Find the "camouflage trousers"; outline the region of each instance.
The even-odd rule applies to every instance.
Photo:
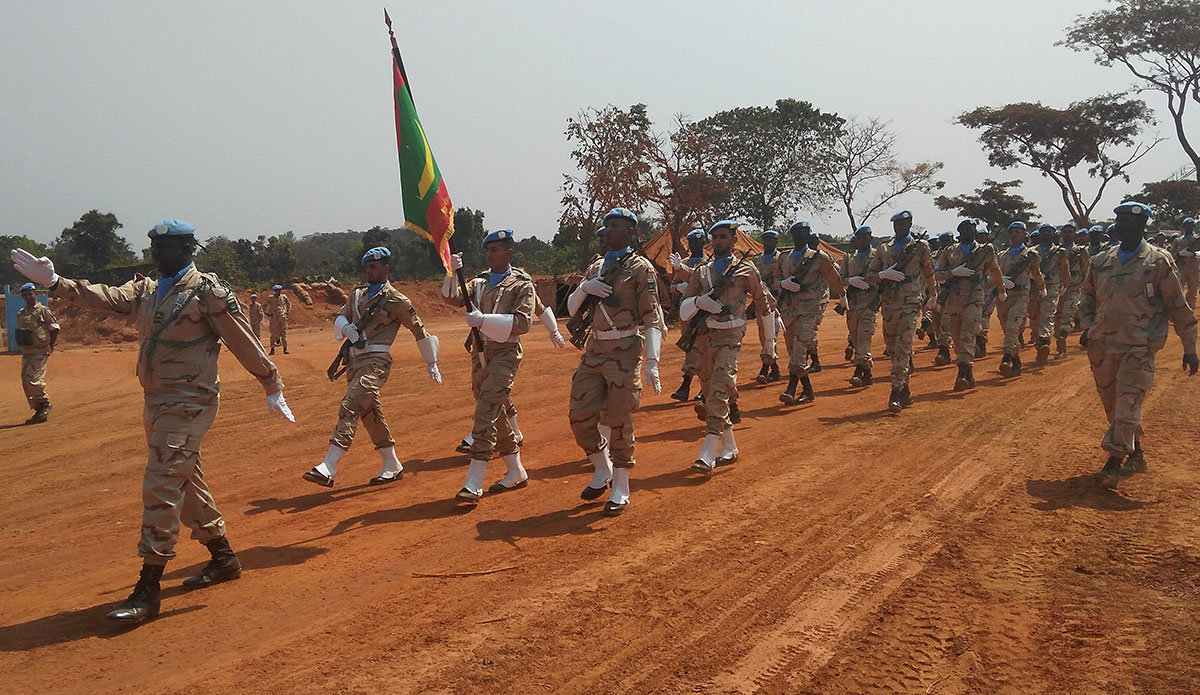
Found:
[[[817,333],[827,303],[822,303],[794,309],[783,314],[785,341],[789,353],[788,376],[798,376],[807,372],[807,360],[809,353],[816,350]]]
[[[949,325],[944,308],[934,298],[931,309],[932,329],[935,333],[937,344],[939,348],[943,347],[948,348],[951,346],[951,337]]]
[[[943,310],[943,321],[946,325],[955,351],[956,362],[961,365],[968,365],[973,363],[976,346],[976,336],[980,333],[982,317],[982,300],[961,299],[950,298]]]
[[[174,550],[181,524],[191,529],[191,538],[204,543],[225,535],[225,523],[203,478],[200,451],[201,441],[214,420],[218,410],[217,402],[211,404],[179,403],[145,404],[143,417],[148,444],[148,458],[143,481],[143,515],[138,551],[145,564],[165,564],[176,556]]]
[[[850,340],[854,353],[852,362],[855,366],[870,368],[872,364],[872,359],[870,351],[872,339],[876,329],[878,311],[871,305],[859,306],[852,306],[847,310],[846,317]]]
[[[697,350],[695,348],[685,353],[681,368],[682,374],[686,376],[696,376],[699,372],[699,358]]]
[[[46,384],[45,379],[49,353],[22,353],[21,376],[24,394],[30,407],[35,410],[49,403],[45,388]]]
[[[981,314],[981,325],[979,333],[986,340],[988,336],[991,320],[996,308],[997,302],[997,294],[993,293],[991,289],[985,289],[985,298]]]
[[[1196,309],[1197,292],[1200,287],[1200,264],[1199,266],[1194,258],[1190,264],[1179,266],[1179,274],[1185,293],[1185,298],[1189,306],[1195,311]]]
[[[736,400],[737,395],[736,384],[739,358],[745,329],[713,329],[706,332],[700,359],[700,373],[703,384],[704,404],[706,415],[706,433],[719,435],[732,426],[729,416],[731,400]]]
[[[380,391],[389,377],[392,361],[387,353],[368,353],[352,359],[350,367],[347,371],[347,389],[339,408],[338,419],[329,443],[348,451],[352,444],[360,418],[376,449],[390,448],[395,444],[381,406]]]
[[[884,344],[891,355],[891,383],[894,388],[902,388],[908,384],[913,340],[921,313],[921,297],[914,296],[910,298],[889,301],[885,299],[882,306]]]
[[[1047,292],[1046,297],[1039,297],[1036,301],[1038,307],[1036,313],[1030,310],[1030,319],[1033,326],[1034,338],[1048,340],[1054,336],[1054,321],[1061,287],[1057,284],[1046,283],[1045,288]]]
[[[1140,348],[1121,353],[1111,353],[1107,351],[1106,344],[1100,341],[1090,341],[1087,348],[1088,356],[1097,390],[1110,425],[1102,440],[1102,447],[1111,454],[1121,456],[1132,454],[1143,433],[1141,424],[1142,404],[1153,383],[1155,368],[1155,351],[1145,348]]]
[[[776,321],[776,314],[772,314],[768,317],[759,316],[756,321],[759,339],[761,347],[760,352],[761,363],[768,366],[777,364],[777,353],[778,331],[776,334],[774,343],[770,345],[767,344],[764,322],[768,320]]]
[[[508,418],[510,409],[515,413],[510,397],[521,356],[519,344],[513,343],[501,345],[489,345],[485,350],[486,366],[481,366],[477,357],[472,353],[472,390],[476,399],[472,435],[473,441],[471,459],[485,461],[490,459],[494,448],[502,455],[514,454],[520,450]]]
[[[270,324],[271,342],[270,349],[274,349],[277,345],[287,349],[287,322],[284,320],[272,320]]]
[[[1003,353],[1009,355],[1018,355],[1020,348],[1020,333],[1024,328],[1028,313],[1030,297],[1029,289],[1014,289],[1007,292],[1007,301],[998,304],[998,312],[999,320],[1003,328]]]
[[[1064,289],[1058,304],[1054,320],[1055,326],[1055,335],[1065,339],[1070,333],[1078,314],[1078,307],[1081,296],[1081,284],[1071,283]]]
[[[634,442],[633,413],[639,406],[642,387],[640,372],[642,360],[643,340],[639,335],[618,340],[591,340],[572,379],[569,409],[569,419],[576,442],[589,455],[600,450],[602,442],[597,426],[605,418],[611,429],[609,447],[610,457],[615,467],[628,468],[634,465]]]

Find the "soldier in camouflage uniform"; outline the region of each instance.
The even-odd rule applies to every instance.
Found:
[[[596,500],[611,484],[611,492],[604,509],[606,516],[621,515],[628,506],[630,496],[629,473],[635,464],[633,414],[639,405],[642,385],[640,370],[644,348],[646,377],[656,394],[661,391],[658,367],[662,336],[655,270],[648,260],[632,252],[629,241],[636,232],[637,216],[626,208],[614,208],[604,217],[609,251],[588,266],[584,279],[567,300],[572,317],[582,310],[589,295],[598,301],[591,315],[590,337],[572,381],[569,416],[574,438],[594,466],[593,480],[581,493],[581,499]],[[605,412],[612,435],[604,442],[598,427]]]
[[[200,445],[217,413],[219,385],[217,374],[218,356],[222,342],[264,388],[269,409],[295,421],[283,397],[280,376],[253,335],[234,293],[214,275],[198,271],[192,261],[196,245],[193,226],[180,220],[167,219],[150,229],[151,257],[161,276],[157,281],[140,276],[121,286],[109,286],[58,277],[49,258],[36,258],[21,249],[12,251],[15,268],[33,281],[50,286],[52,295],[94,311],[136,316],[139,340],[137,374],[145,392],[144,420],[149,452],[143,483],[143,514],[138,554],[144,559],[140,577],[128,599],[107,615],[110,620],[138,624],[159,614],[160,582],[165,564],[172,558],[181,523],[192,529],[192,537],[204,543],[213,557],[201,572],[183,582],[185,588],[198,588],[239,577],[242,569],[225,536],[225,524],[202,475]]]
[[[1061,226],[1061,246],[1068,262],[1069,281],[1065,286],[1058,304],[1055,320],[1056,348],[1056,358],[1067,357],[1066,339],[1079,319],[1078,307],[1083,279],[1086,275],[1090,258],[1086,247],[1076,243],[1076,227],[1073,221]]]
[[[24,424],[46,423],[52,405],[46,393],[46,370],[48,359],[56,344],[60,328],[55,317],[47,307],[37,302],[34,283],[26,283],[20,289],[20,294],[26,305],[18,311],[15,338],[22,355],[21,379],[27,403],[35,412]]]
[[[270,354],[274,354],[277,346],[282,346],[284,354],[289,354],[287,344],[287,329],[290,310],[290,299],[282,293],[283,287],[279,283],[272,286],[273,295],[268,299],[263,311],[269,318],[269,326],[271,337]]]
[[[673,251],[670,255],[670,263],[673,269],[675,283],[671,289],[681,298],[688,285],[693,270],[705,262],[704,249],[707,239],[705,230],[699,228],[691,230],[685,237],[689,248],[689,257],[685,260]],[[698,351],[694,349],[685,353],[681,368],[682,374],[681,386],[669,396],[677,401],[687,401],[691,396],[690,388],[693,380],[698,374]]]
[[[763,253],[753,257],[762,285],[770,296],[770,318],[777,323],[770,329],[765,322],[767,317],[763,315],[756,315],[762,366],[756,380],[760,385],[778,381],[781,377],[777,357],[777,341],[780,325],[777,307],[777,299],[779,291],[777,287],[778,275],[779,254],[777,250],[778,232],[774,230],[765,230],[760,237],[764,248]],[[772,338],[768,345],[768,333]]]
[[[990,274],[992,283],[997,289],[999,301],[1006,301],[1006,293],[993,246],[979,244],[976,240],[977,222],[968,218],[960,221],[957,227],[960,242],[940,250],[935,268],[935,278],[945,283],[942,292],[944,297],[939,297],[954,346],[958,372],[954,390],[959,391],[976,387],[973,368],[977,334],[980,330],[984,297],[988,289],[985,274]]]
[[[870,347],[876,327],[876,319],[880,304],[879,288],[867,281],[866,276],[877,252],[871,245],[871,227],[864,225],[858,228],[853,236],[851,252],[840,259],[840,278],[846,289],[846,318],[852,345],[852,358],[855,371],[849,382],[856,387],[867,386],[873,383]]]
[[[457,495],[457,500],[476,505],[482,497],[485,472],[495,446],[506,466],[505,477],[487,489],[489,493],[499,493],[526,487],[528,476],[522,464],[519,451],[521,445],[504,413],[511,404],[511,391],[523,352],[519,337],[529,331],[534,319],[537,301],[533,280],[528,274],[510,265],[516,242],[512,230],[497,230],[488,234],[483,241],[488,269],[465,284],[469,302],[465,303],[454,276],[448,276],[443,284],[442,295],[453,304],[468,307],[465,319],[472,332],[470,347],[472,371],[472,389],[476,399],[471,455],[466,482]],[[461,271],[461,255],[451,257],[451,271]]]
[[[813,232],[808,221],[798,221],[788,230],[794,241],[793,251],[780,257],[778,271],[780,295],[778,306],[785,330],[785,340],[789,353],[789,383],[779,398],[784,404],[795,405],[813,402],[815,396],[809,376],[811,365],[806,363],[817,335],[817,330],[830,296],[842,297],[843,290],[837,269],[831,257],[823,251],[813,249],[808,245]],[[797,397],[796,392],[798,382],[802,387],[802,393]]]
[[[1110,455],[1097,477],[1099,483],[1109,488],[1116,487],[1119,476],[1146,470],[1141,421],[1142,404],[1153,383],[1156,352],[1165,345],[1168,318],[1182,341],[1184,356],[1181,364],[1193,376],[1200,366],[1197,356],[1197,319],[1186,299],[1170,254],[1144,241],[1141,236],[1150,216],[1150,208],[1138,202],[1126,202],[1116,207],[1116,235],[1121,244],[1095,255],[1083,285],[1081,305],[1085,345],[1098,393],[1110,424],[1101,445]]]
[[[248,307],[248,314],[251,327],[256,337],[261,341],[261,330],[264,313],[263,306],[258,302],[257,293],[253,292],[250,295],[250,303]]]
[[[1035,332],[1037,348],[1037,362],[1042,365],[1049,359],[1051,335],[1055,333],[1054,321],[1060,296],[1071,281],[1070,269],[1066,250],[1055,242],[1055,228],[1048,224],[1042,224],[1037,231],[1030,235],[1030,241],[1036,246],[1039,256],[1040,269],[1044,280],[1047,293],[1040,301],[1037,310]],[[1035,316],[1031,310],[1031,323]]]
[[[1172,252],[1177,264],[1182,283],[1185,289],[1185,297],[1188,304],[1194,311],[1196,308],[1197,292],[1200,287],[1200,260],[1197,256],[1200,251],[1200,240],[1195,232],[1195,220],[1191,217],[1185,217],[1181,224],[1183,232],[1175,241],[1172,248]]]
[[[389,377],[393,361],[389,350],[401,326],[412,333],[430,378],[437,384],[443,383],[437,363],[439,346],[437,337],[427,333],[410,300],[391,285],[388,279],[391,251],[385,247],[373,247],[361,257],[367,284],[355,288],[334,319],[334,339],[350,341],[349,359],[345,369],[347,389],[338,411],[338,419],[330,439],[330,445],[323,461],[302,475],[304,479],[324,487],[333,487],[340,460],[351,446],[361,420],[382,460],[381,472],[369,480],[369,485],[382,485],[398,481],[404,473],[395,451],[395,442],[382,409],[380,392]]]
[[[995,288],[985,290],[985,297],[981,315],[981,326],[976,338],[976,347],[975,354],[976,358],[986,356],[990,325],[996,305],[997,292]],[[990,245],[992,240],[987,226],[982,226],[977,229],[975,240],[979,245]]]
[[[713,245],[713,258],[694,269],[680,306],[681,320],[690,321],[702,311],[704,341],[697,342],[706,416],[706,435],[699,455],[691,468],[710,475],[716,465],[733,463],[738,457],[730,416],[730,403],[735,394],[738,360],[745,331],[747,303],[751,301],[764,321],[767,344],[774,344],[775,317],[769,294],[762,284],[756,266],[748,260],[735,261],[731,252],[739,224],[730,220],[716,222],[709,230]],[[732,274],[715,297],[714,292],[727,272]]]
[[[1024,222],[1014,220],[1009,227],[1009,250],[999,255],[998,262],[1007,294],[1006,301],[999,303],[999,319],[1004,331],[1003,354],[999,367],[1000,374],[1007,377],[1019,376],[1022,369],[1020,354],[1020,333],[1024,326],[1029,306],[1032,287],[1037,286],[1039,296],[1046,294],[1036,251],[1025,246],[1026,226]]]
[[[819,351],[819,329],[824,317],[824,310],[816,317],[816,330],[814,337],[809,346],[807,373],[812,374],[819,373],[823,368],[820,362]],[[808,246],[812,251],[817,251],[821,250],[819,237],[815,232],[809,235],[808,242]],[[829,288],[826,284],[822,299],[822,307],[826,306],[830,299]]]
[[[931,343],[935,344],[937,351],[934,362],[935,365],[940,366],[948,365],[952,361],[949,323],[945,316],[944,306],[937,300],[944,292],[945,280],[937,280],[937,292],[927,300],[930,307],[930,314],[932,323],[931,338]],[[956,244],[953,232],[946,231],[940,234],[937,238],[938,253]]]
[[[912,362],[912,343],[922,307],[927,297],[935,291],[934,271],[928,243],[912,235],[912,213],[906,209],[891,216],[895,238],[878,246],[865,278],[868,282],[880,288],[885,344],[891,355],[891,391],[888,401],[888,409],[897,413],[912,403],[909,385]]]

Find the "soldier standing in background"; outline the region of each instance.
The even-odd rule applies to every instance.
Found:
[[[249,321],[252,329],[256,337],[261,341],[261,332],[263,316],[264,316],[263,307],[258,301],[256,292],[251,292],[248,310]]]
[[[1126,202],[1116,207],[1115,235],[1121,244],[1095,256],[1082,288],[1081,312],[1084,326],[1083,339],[1096,385],[1109,425],[1101,445],[1110,455],[1096,479],[1104,487],[1115,488],[1120,476],[1147,470],[1142,440],[1144,431],[1141,425],[1142,404],[1152,385],[1155,371],[1155,353],[1165,345],[1168,318],[1183,344],[1183,368],[1194,376],[1200,366],[1197,356],[1197,319],[1186,299],[1171,255],[1143,240],[1143,231],[1151,214],[1150,208],[1138,202]]]
[[[840,277],[846,288],[846,319],[852,345],[846,350],[850,352],[856,370],[850,380],[852,387],[870,386],[873,382],[870,347],[876,327],[876,319],[880,305],[879,289],[865,279],[877,251],[871,246],[871,227],[864,225],[858,228],[853,236],[851,252],[840,260]]]
[[[287,328],[290,311],[290,299],[282,293],[283,287],[279,283],[272,286],[273,294],[268,300],[264,310],[269,319],[269,325],[271,336],[270,354],[274,354],[277,346],[282,346],[284,354],[289,354],[287,344]]]
[[[46,422],[52,406],[47,394],[45,381],[48,359],[55,347],[60,329],[56,319],[47,307],[37,302],[35,284],[26,282],[20,289],[20,294],[26,305],[18,311],[15,338],[22,355],[21,375],[23,390],[28,403],[34,413],[24,424],[33,424]]]

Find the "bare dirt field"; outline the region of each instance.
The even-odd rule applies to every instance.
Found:
[[[0,634],[0,688],[6,693],[680,693],[1184,693],[1200,691],[1200,424],[1200,381],[1181,374],[1177,339],[1160,354],[1156,385],[1144,409],[1150,470],[1108,492],[1090,481],[1104,459],[1098,445],[1105,423],[1085,360],[1071,337],[1072,355],[1006,383],[995,373],[997,354],[980,360],[974,392],[952,394],[954,367],[931,368],[933,352],[917,352],[916,404],[898,417],[885,412],[886,378],[864,392],[848,388],[841,318],[830,312],[822,329],[823,372],[813,377],[818,397],[811,406],[781,407],[782,384],[754,386],[758,351],[752,330],[742,360],[740,461],[706,480],[689,470],[703,432],[690,407],[646,391],[636,422],[638,445],[631,507],[616,520],[577,498],[591,470],[570,436],[566,412],[576,351],[554,349],[538,325],[529,336],[516,390],[531,485],[464,510],[450,500],[464,480],[466,458],[452,450],[470,426],[471,403],[461,321],[430,309],[428,324],[442,338],[444,386],[431,384],[406,333],[394,351],[396,366],[382,396],[408,475],[392,486],[367,487],[379,458],[362,440],[343,460],[336,487],[327,491],[299,478],[322,457],[344,387],[323,374],[336,346],[326,327],[293,330],[291,355],[277,357],[298,422],[292,426],[267,412],[260,388],[225,353],[222,411],[203,445],[206,475],[247,572],[238,581],[187,594],[178,585],[208,558],[204,548],[184,537],[164,579],[163,615],[133,630],[117,629],[103,618],[136,580],[141,478],[145,449],[134,346],[67,347],[49,361],[50,423],[26,427],[17,356],[0,357]],[[680,355],[672,344],[663,360],[664,392],[675,389]],[[488,484],[504,474],[498,460],[489,471]]]

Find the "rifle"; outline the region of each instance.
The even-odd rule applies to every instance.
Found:
[[[863,290],[846,283],[845,290],[847,301],[847,309],[843,309],[840,304],[835,305],[835,312],[843,316],[847,311],[849,307],[851,297],[856,297],[861,293],[872,293],[873,297],[864,308],[873,313],[879,309],[881,304],[881,292],[879,288],[871,288]],[[847,259],[847,273],[849,269],[849,259]]]
[[[606,284],[614,287],[614,294],[602,300],[593,295],[588,295],[579,309],[568,321],[566,327],[570,335],[570,343],[582,351],[585,347],[592,328],[594,313],[597,305],[602,301],[605,305],[615,307],[620,305],[620,299],[615,294],[615,281],[633,252],[633,250],[616,258],[609,269],[601,275],[600,279]]]
[[[682,331],[676,345],[685,352],[692,350],[699,335],[707,330],[706,319],[710,316],[709,312],[700,310],[692,317]],[[750,254],[750,251],[745,251],[736,263],[731,263],[729,267],[717,280],[708,294],[718,298],[732,281],[734,272],[744,263]],[[731,311],[730,307],[726,306],[721,314]]]
[[[952,285],[954,281],[969,279],[977,276],[980,269],[969,265],[970,261],[979,256],[975,252],[975,247],[963,258],[962,264],[973,270],[974,274],[966,277],[952,276],[943,282],[937,297],[937,302],[939,306],[944,306],[948,298]],[[985,245],[976,243],[976,247],[982,248]]]
[[[920,248],[920,244],[914,243],[902,250],[893,265],[898,270],[907,265]],[[920,241],[928,239],[928,233],[913,233],[914,241]],[[879,278],[881,282],[896,283],[886,286],[889,288],[899,287],[900,281],[891,280],[884,278]],[[883,286],[879,289],[882,293]]]
[[[1032,262],[1037,257],[1035,253],[1029,253],[1015,263],[1009,270],[1007,274],[1009,278],[1013,280],[1027,269]],[[998,295],[998,288],[993,288],[991,293],[993,297]]]
[[[794,282],[801,285],[801,289],[793,291],[780,289],[782,291],[790,291],[798,294],[804,290],[803,283],[799,282],[807,273],[812,264],[815,262],[820,255],[820,251],[815,251],[813,255],[808,258],[800,267],[799,265],[790,279]]]
[[[366,340],[364,332],[365,326],[380,306],[385,295],[382,288],[378,295],[373,299],[360,319],[353,324],[357,330],[359,337],[358,341],[352,343],[349,339],[344,340],[337,354],[327,370],[327,375],[330,381],[335,381],[343,375],[347,370],[351,360],[350,352],[351,348],[361,349],[366,347]],[[350,301],[357,302],[357,298],[353,294]]]

